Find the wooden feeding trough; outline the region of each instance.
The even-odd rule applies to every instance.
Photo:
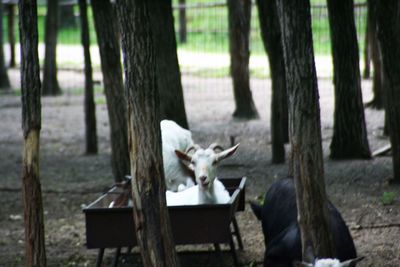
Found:
[[[181,206],[172,206],[168,207],[174,240],[176,245],[204,244],[214,244],[216,251],[220,253],[219,244],[228,244],[235,264],[236,266],[238,262],[235,249],[234,238],[235,236],[240,249],[243,248],[241,237],[235,216],[236,212],[245,210],[245,186],[246,178],[224,178],[220,179],[230,193],[231,197],[229,202],[225,204],[208,204]],[[113,266],[117,265],[121,248],[126,247],[131,248],[137,246],[136,234],[134,231],[133,212],[131,207],[126,207],[108,208],[109,204],[123,191],[118,187],[112,187],[108,192],[100,197],[83,210],[85,214],[86,228],[86,244],[88,249],[99,249],[96,266],[101,266],[105,248],[117,248],[114,260]]]

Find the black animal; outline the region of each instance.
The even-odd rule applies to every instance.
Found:
[[[287,178],[275,182],[266,193],[263,206],[252,203],[251,206],[256,216],[262,223],[262,227],[265,240],[266,252],[265,250],[264,267],[292,267],[293,261],[301,261],[302,257],[301,252],[301,239],[300,230],[297,221],[297,210],[295,190],[293,179]],[[342,261],[353,259],[357,257],[355,247],[349,231],[339,211],[334,207],[332,203],[328,202],[328,208],[330,216],[330,226],[334,238],[336,249],[336,258]]]

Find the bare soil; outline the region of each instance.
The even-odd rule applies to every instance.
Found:
[[[64,95],[56,97],[44,97],[42,103],[41,162],[40,176],[43,190],[48,266],[94,266],[97,251],[85,249],[85,225],[82,207],[90,203],[114,183],[110,168],[109,124],[103,94],[97,93],[97,117],[100,153],[94,156],[84,156],[84,137],[83,96],[76,88],[83,88],[83,76],[80,72],[60,71],[59,78]],[[388,185],[387,181],[392,175],[392,162],[390,157],[381,157],[368,160],[334,161],[329,159],[329,149],[333,125],[333,87],[330,79],[319,80],[326,185],[330,199],[338,207],[350,228],[359,254],[366,257],[360,266],[400,267],[400,227],[389,224],[400,223],[400,186]],[[237,154],[223,163],[219,170],[219,176],[248,176],[246,192],[247,200],[254,200],[265,193],[271,183],[287,174],[287,164],[271,165],[270,124],[270,80],[252,80],[253,95],[261,119],[249,121],[237,121],[232,119],[234,104],[230,79],[208,79],[184,76],[183,81],[187,113],[194,140],[204,146],[216,141],[225,146],[229,146],[231,135],[241,144]],[[24,243],[23,210],[21,198],[21,161],[22,142],[20,97],[14,89],[10,94],[0,94],[0,267],[24,266]],[[243,266],[262,266],[264,243],[260,225],[247,204],[246,211],[237,215],[244,243],[244,250],[239,252],[239,259]],[[212,246],[180,248],[180,250],[202,250],[203,253],[180,254],[184,266],[219,266],[223,262],[231,266],[231,258],[226,253],[222,260],[213,254],[203,252],[212,250]],[[371,150],[376,150],[389,142],[387,137],[382,137],[383,111],[366,109],[368,134]],[[139,266],[136,255],[126,256],[120,266]],[[371,98],[371,81],[363,81],[364,102]],[[382,199],[384,192],[394,192],[394,199],[390,205],[383,205]],[[18,70],[11,70],[10,75],[14,88],[20,88]],[[105,264],[111,264],[113,253],[111,249],[105,253]],[[368,228],[373,225],[381,225],[383,228]],[[96,73],[95,78],[101,80],[101,75]]]

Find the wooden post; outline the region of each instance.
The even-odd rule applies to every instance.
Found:
[[[22,127],[24,135],[23,161],[22,180],[22,189],[24,209],[25,234],[26,252],[26,266],[46,267],[46,259],[43,208],[42,201],[41,188],[39,176],[39,156],[41,120],[41,94],[40,71],[38,55],[37,7],[36,0],[19,0],[19,19],[21,42],[21,69],[22,113]]]

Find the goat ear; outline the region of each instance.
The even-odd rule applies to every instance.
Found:
[[[312,267],[312,264],[304,262],[296,261],[294,261],[292,265],[294,266],[292,267]]]
[[[240,143],[238,143],[238,144],[231,148],[225,150],[217,154],[216,157],[215,162],[218,162],[234,154],[238,147],[239,147]]]
[[[253,202],[250,202],[251,208],[253,212],[259,221],[260,220],[261,220],[262,211],[262,207],[259,205]]]
[[[341,263],[341,266],[344,267],[355,267],[357,263],[364,259],[364,257],[359,257],[357,258],[351,259]]]
[[[190,162],[192,159],[192,157],[183,152],[179,150],[175,150],[175,154],[176,154],[178,158],[184,161]]]

